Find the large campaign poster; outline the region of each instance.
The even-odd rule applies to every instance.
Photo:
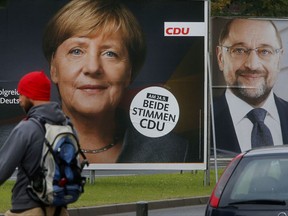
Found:
[[[288,26],[288,21],[284,19],[252,17],[211,17],[211,48],[212,88],[213,98],[212,109],[214,118],[212,119],[214,140],[212,147],[216,147],[218,156],[232,157],[240,153],[253,148],[270,145],[282,145],[288,143],[287,136],[287,104],[288,99],[287,90],[288,71],[287,70],[287,52],[288,40],[287,36]],[[263,122],[270,132],[257,131],[256,124],[250,116],[250,111],[258,109],[266,110],[262,123],[256,123],[263,125]],[[264,138],[262,141],[262,133]]]
[[[123,4],[133,13],[143,30],[146,42],[146,57],[143,65],[136,77],[129,86],[119,106],[124,112],[128,125],[121,140],[122,150],[119,154],[125,159],[119,159],[112,163],[108,162],[94,163],[98,169],[166,169],[181,170],[206,169],[207,151],[207,61],[208,39],[208,1],[198,0],[184,0],[180,1],[174,0],[164,1],[160,0],[146,1],[122,0]],[[42,49],[43,32],[49,20],[59,9],[70,1],[66,0],[32,0],[28,1],[8,0],[6,6],[0,9],[0,45],[2,50],[0,58],[1,71],[0,78],[0,95],[1,99],[0,126],[0,145],[2,145],[12,129],[25,115],[19,105],[17,87],[17,83],[22,76],[30,71],[43,70],[50,77],[50,66],[44,56]],[[53,84],[52,95],[52,100],[61,103],[57,88]],[[90,149],[85,151],[89,153],[102,152]],[[172,159],[176,155],[178,159]]]

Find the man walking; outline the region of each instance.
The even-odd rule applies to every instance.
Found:
[[[12,192],[12,208],[5,213],[5,216],[27,215],[36,216],[43,216],[54,215],[55,210],[56,208],[52,206],[43,207],[42,204],[35,201],[29,196],[26,190],[29,180],[27,174],[32,175],[34,174],[39,166],[42,153],[42,148],[45,134],[43,130],[32,118],[40,117],[49,123],[57,124],[65,122],[66,118],[58,104],[54,102],[50,102],[50,97],[51,85],[50,81],[43,71],[33,71],[22,77],[18,85],[19,99],[19,103],[27,115],[12,131],[3,145],[0,150],[0,185],[4,183],[13,173],[18,166],[18,172],[17,179]],[[64,216],[68,215],[66,208],[62,207],[59,215]]]

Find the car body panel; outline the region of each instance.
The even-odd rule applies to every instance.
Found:
[[[282,144],[282,146],[254,149],[243,153],[235,157],[225,170],[211,195],[210,200],[207,206],[205,215],[208,216],[229,216],[237,215],[241,216],[250,215],[259,215],[263,216],[268,215],[283,216],[288,215],[288,146]]]

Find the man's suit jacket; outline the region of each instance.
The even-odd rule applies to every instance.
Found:
[[[216,142],[216,148],[221,151],[228,152],[240,153],[241,151],[237,137],[228,105],[225,95],[225,94],[215,99],[213,103],[214,113],[215,132]],[[282,136],[284,144],[288,144],[288,102],[278,97],[274,94],[275,101],[276,105],[279,115],[281,124]]]

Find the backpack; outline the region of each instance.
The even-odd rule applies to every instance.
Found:
[[[63,125],[54,125],[48,123],[42,118],[37,118],[34,122],[40,123],[45,132],[45,136],[39,169],[31,177],[26,173],[29,179],[30,183],[27,188],[27,191],[31,198],[44,204],[44,205],[61,206],[65,206],[76,201],[84,191],[84,186],[86,182],[86,178],[82,176],[83,167],[88,164],[85,156],[81,150],[78,139],[71,122],[67,119],[67,124]],[[80,154],[82,157],[84,161],[80,162]]]

